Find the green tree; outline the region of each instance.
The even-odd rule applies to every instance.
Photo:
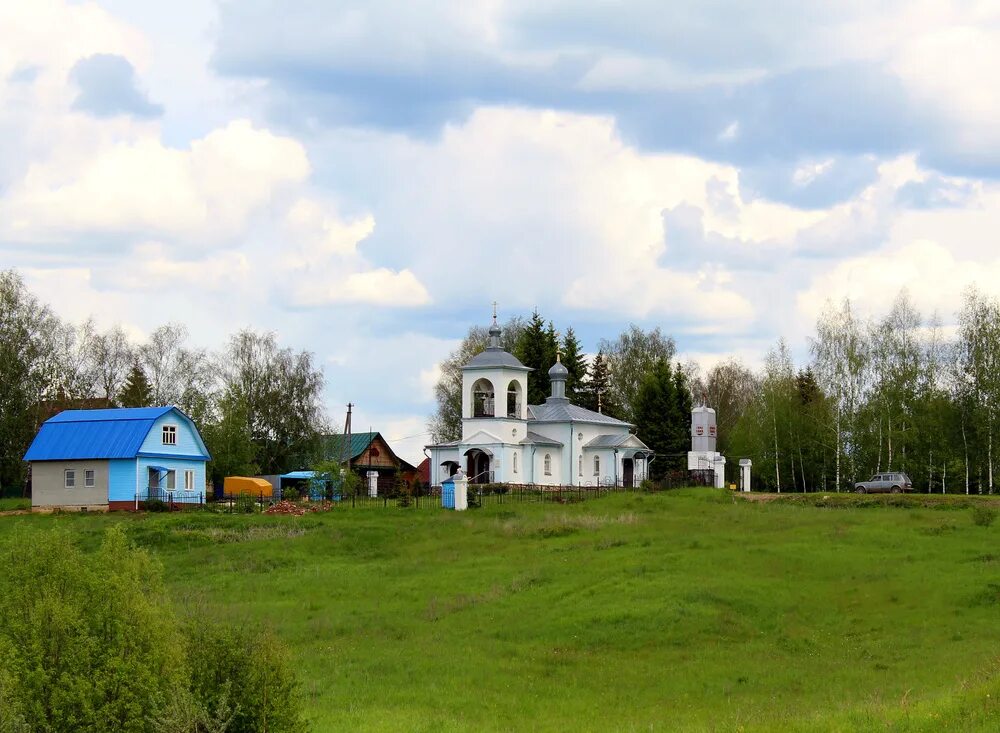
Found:
[[[514,353],[524,366],[534,369],[528,375],[527,403],[536,405],[543,403],[550,394],[550,384],[548,371],[555,361],[556,341],[554,328],[550,321],[548,327],[536,309],[519,337]]]
[[[204,422],[201,432],[212,459],[207,466],[212,482],[220,482],[227,476],[253,476],[259,473],[255,458],[256,450],[251,437],[243,404],[237,401],[233,403],[228,395],[222,398],[218,406],[219,420]]]
[[[686,453],[689,448],[689,433],[691,400],[684,373],[679,369],[672,369],[668,361],[660,359],[656,362],[640,383],[635,399],[636,434],[658,455],[650,467],[650,477],[656,480],[662,479],[667,471],[682,469],[686,464]]]
[[[21,459],[34,436],[42,417],[40,406],[42,399],[50,394],[50,387],[54,381],[55,363],[53,344],[49,336],[61,327],[49,308],[28,291],[18,272],[0,270],[0,492],[21,493],[25,485],[25,465]]]
[[[587,409],[605,414],[622,420],[623,411],[614,401],[614,395],[611,389],[610,376],[606,357],[603,351],[599,351],[588,367],[586,378],[577,393],[576,403]]]
[[[635,403],[637,392],[646,375],[652,371],[660,360],[670,363],[674,356],[676,349],[673,339],[664,335],[658,327],[647,332],[632,323],[629,328],[623,332],[613,341],[601,340],[600,350],[604,352],[610,374],[611,402],[619,407],[625,419],[635,423]]]
[[[270,474],[311,465],[320,453],[321,434],[328,431],[322,407],[323,373],[315,364],[312,353],[279,348],[274,333],[259,333],[246,329],[232,336],[220,363],[223,388],[220,403],[221,421],[241,422],[254,448],[253,463],[263,473]]]
[[[117,398],[118,404],[123,407],[147,407],[153,405],[152,389],[143,369],[138,363],[133,363],[132,367]]]
[[[561,361],[568,371],[566,386],[566,393],[570,400],[577,404],[587,373],[587,364],[579,341],[573,329],[569,327],[564,335],[561,348],[562,353]]]

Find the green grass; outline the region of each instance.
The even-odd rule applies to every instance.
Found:
[[[31,498],[10,498],[0,498],[0,511],[23,510],[30,510],[31,506]]]
[[[462,514],[438,510],[349,509],[302,517],[214,515],[78,515],[5,517],[0,535],[61,525],[73,528],[85,546],[94,546],[109,523],[124,522],[136,543],[156,550],[177,603],[197,620],[230,619],[271,626],[293,651],[314,730],[458,731],[479,730],[583,731],[757,730],[996,730],[1000,724],[1000,524],[977,526],[969,506],[924,506],[914,497],[872,504],[866,496],[815,505],[800,500],[753,504],[705,488],[654,495],[618,495],[568,506],[524,505],[492,506]]]

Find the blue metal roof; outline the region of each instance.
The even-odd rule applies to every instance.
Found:
[[[292,480],[305,479],[311,479],[316,476],[316,472],[309,470],[302,470],[298,471],[294,471],[280,475],[279,478]]]
[[[169,407],[84,410],[67,410],[49,419],[43,424],[24,457],[28,461],[90,459],[111,459],[134,458],[157,418],[176,408]]]
[[[153,421],[175,408],[171,406],[164,406],[160,407],[126,408],[91,409],[87,410],[65,410],[49,419],[45,423],[91,422],[96,421],[115,421],[146,420]]]

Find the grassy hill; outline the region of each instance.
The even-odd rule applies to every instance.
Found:
[[[461,730],[996,730],[1000,724],[1000,525],[977,526],[967,505],[920,506],[919,497],[875,501],[746,503],[723,492],[701,489],[654,495],[619,495],[568,506],[524,505],[492,506],[462,514],[438,510],[348,509],[308,516],[154,515],[19,516],[0,520],[0,534],[70,526],[85,545],[95,545],[105,525],[124,522],[135,542],[157,551],[177,602],[197,624],[224,617],[269,626],[289,645],[297,661],[314,730],[456,731]]]

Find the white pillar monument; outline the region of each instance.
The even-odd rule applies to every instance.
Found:
[[[468,479],[464,472],[460,470],[452,477],[454,484],[454,510],[461,511],[467,510],[468,506],[468,497],[467,493],[468,487]]]
[[[740,474],[740,490],[743,492],[750,492],[751,480],[751,469],[752,463],[751,459],[746,458],[739,460]]]

